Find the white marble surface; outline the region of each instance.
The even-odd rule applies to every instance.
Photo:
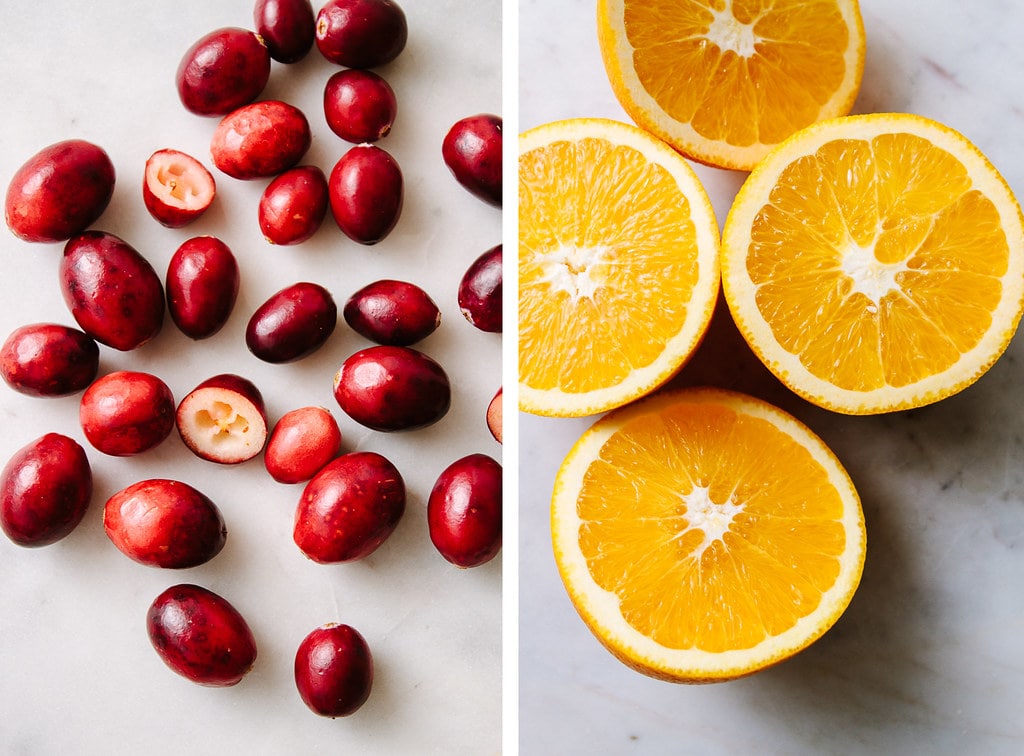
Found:
[[[218,26],[252,26],[252,0],[129,3],[58,1],[4,4],[0,29],[0,182],[4,187],[23,160],[45,145],[71,137],[90,139],[108,150],[119,176],[112,204],[95,226],[126,238],[163,273],[177,244],[195,234],[215,233],[230,245],[242,266],[242,291],[227,328],[209,341],[191,343],[168,320],[157,340],[130,354],[102,348],[101,369],[140,368],[160,375],[179,399],[200,380],[225,370],[245,374],[261,386],[272,421],[291,408],[316,403],[332,409],[342,428],[345,449],[371,449],[387,455],[402,472],[410,492],[406,514],[390,540],[363,563],[325,566],[306,560],[291,540],[292,511],[302,488],[272,482],[259,459],[231,469],[192,457],[175,434],[153,451],[128,460],[106,457],[88,447],[97,485],[90,510],[78,530],[56,545],[28,551],[0,537],[0,754],[362,753],[366,754],[497,753],[501,743],[501,557],[476,570],[458,571],[435,552],[426,532],[425,502],[440,470],[459,456],[480,451],[501,459],[502,449],[485,429],[484,409],[501,382],[501,337],[477,331],[462,318],[456,302],[457,283],[470,262],[501,239],[501,212],[475,199],[455,183],[441,160],[441,141],[449,126],[464,115],[501,111],[501,2],[402,0],[411,34],[402,56],[381,70],[398,93],[399,113],[393,132],[380,144],[396,156],[406,176],[406,208],[393,234],[373,248],[346,241],[330,218],[314,239],[299,247],[272,248],[260,235],[255,212],[265,182],[239,182],[217,172],[218,196],[209,214],[185,229],[166,230],[149,217],[140,198],[143,163],[155,149],[175,146],[210,163],[208,146],[216,121],[189,114],[178,102],[173,79],[178,60],[192,42]],[[261,363],[246,350],[242,336],[249,316],[264,299],[288,283],[306,279],[326,284],[340,304],[364,283],[386,276],[416,281],[441,306],[443,323],[420,347],[444,365],[453,382],[453,408],[440,424],[404,435],[369,432],[345,417],[331,396],[333,373],[347,355],[369,344],[342,323],[323,350],[300,362],[280,367]],[[143,567],[122,556],[103,535],[102,504],[114,491],[145,477],[178,477],[208,494],[222,508],[229,531],[225,550],[207,565],[175,572]],[[246,616],[256,636],[260,655],[250,675],[230,690],[199,687],[169,672],[149,646],[144,621],[148,605],[167,585],[197,581],[225,596]],[[376,657],[376,679],[370,700],[352,718],[322,719],[307,710],[295,691],[291,669],[295,648],[307,632],[328,621],[348,622],[364,633]],[[0,333],[37,321],[73,322],[58,290],[57,271],[63,245],[29,245],[3,229],[0,235]],[[315,52],[290,69],[276,63],[265,96],[289,100],[306,111],[315,135],[307,160],[328,170],[348,146],[326,128],[321,102],[323,84],[336,69]],[[64,432],[86,444],[77,421],[78,398],[35,400],[0,385],[0,459],[47,431]]]
[[[577,618],[561,587],[551,555],[547,518],[550,490],[559,462],[591,420],[552,420],[520,415],[520,694],[522,754],[1024,754],[1024,401],[1024,334],[1019,333],[1002,360],[973,387],[935,406],[887,416],[855,418],[833,415],[797,400],[757,366],[725,320],[677,380],[727,385],[767,397],[801,417],[830,444],[847,467],[862,494],[868,530],[868,557],[860,589],[838,624],[814,646],[784,664],[742,681],[701,687],[677,686],[636,675],[605,652]],[[988,155],[1019,196],[1024,196],[1024,48],[1020,44],[1024,5],[1014,2],[861,0],[868,41],[866,72],[855,111],[912,111],[937,119],[965,133]],[[520,0],[520,129],[563,117],[600,116],[626,120],[605,79],[596,41],[593,0]],[[721,223],[743,175],[700,168]]]

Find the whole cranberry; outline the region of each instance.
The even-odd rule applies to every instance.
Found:
[[[98,378],[83,394],[80,404],[80,422],[86,438],[98,450],[111,456],[128,456],[137,454],[152,448],[164,441],[174,428],[175,416],[175,403],[171,391],[162,380],[151,374],[135,371],[117,371]]]
[[[371,71],[347,69],[336,73],[329,78],[325,87],[323,100],[325,117],[331,130],[344,140],[357,144],[378,141],[390,132],[397,113],[397,98],[392,88],[384,78]]]
[[[341,66],[360,69],[376,67],[392,61],[405,47],[408,35],[407,23],[404,13],[398,4],[392,0],[328,0],[317,15],[315,40],[318,48],[326,59]]]
[[[442,149],[443,160],[459,184],[472,194],[487,203],[498,207],[502,207],[502,117],[490,114],[481,114],[461,119],[453,125],[443,140]]]
[[[371,652],[363,636],[351,626],[342,624],[328,624],[309,633],[297,649],[294,665],[295,683],[301,698],[312,711],[320,715],[332,718],[351,715],[363,705],[370,695],[373,677],[373,664]]]

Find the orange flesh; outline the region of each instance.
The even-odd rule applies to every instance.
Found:
[[[690,125],[701,136],[739,146],[777,143],[818,118],[822,108],[840,87],[847,69],[844,54],[850,42],[850,30],[831,2],[798,1],[776,2],[766,9],[764,0],[718,0],[704,4],[693,2],[667,3],[656,0],[629,0],[626,4],[624,22],[628,42],[633,49],[633,66],[642,85],[670,117]],[[673,38],[666,41],[665,28],[675,31]],[[684,81],[679,71],[693,72]]]
[[[699,272],[696,257],[696,235],[689,206],[672,175],[630,147],[614,145],[602,139],[588,138],[573,142],[555,142],[520,157],[520,337],[521,373],[533,388],[581,393],[619,383],[635,369],[651,364],[662,355],[665,343],[682,329]],[[664,203],[665,196],[679,198],[675,203]]]
[[[828,142],[813,155],[796,160],[783,171],[769,201],[754,218],[746,270],[757,289],[756,304],[781,346],[798,356],[810,373],[843,389],[865,391],[887,386],[901,387],[946,370],[979,342],[991,325],[991,314],[1000,302],[1009,251],[996,206],[973,187],[964,167],[954,156],[910,134],[887,134],[868,141],[853,139]]]
[[[840,571],[839,559],[844,550],[843,503],[824,469],[800,444],[768,422],[718,405],[680,404],[661,417],[649,414],[634,418],[608,440],[586,474],[577,503],[580,545],[594,582],[617,596],[624,619],[638,631],[668,648],[716,652],[753,647],[767,637],[784,632],[819,605],[822,593],[833,585]]]

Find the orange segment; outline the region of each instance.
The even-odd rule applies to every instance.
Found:
[[[718,288],[717,226],[709,200],[692,169],[676,152],[633,126],[597,119],[580,119],[549,124],[522,135],[519,174],[519,317],[520,401],[522,409],[539,414],[566,416],[593,414],[624,403],[654,388],[673,374],[694,350],[709,322]]]
[[[805,129],[780,146],[753,172],[737,196],[723,232],[723,285],[735,321],[754,351],[791,389],[821,406],[849,413],[875,413],[918,406],[946,397],[970,385],[996,361],[1014,333],[1024,306],[1024,235],[1020,208],[1005,182],[982,154],[960,134],[934,122],[904,113],[844,117]]]
[[[750,170],[769,149],[799,129],[817,121],[849,113],[860,86],[865,54],[864,31],[857,0],[687,0],[598,0],[598,38],[607,73],[619,102],[637,124],[662,138],[691,159],[722,167]]]
[[[865,531],[859,499],[850,479],[834,456],[812,432],[789,415],[755,398],[714,389],[691,389],[654,395],[608,414],[583,435],[566,458],[557,478],[551,507],[555,558],[572,602],[597,638],[624,662],[648,675],[681,682],[720,680],[752,673],[797,652],[825,632],[845,609],[859,581],[865,553]]]

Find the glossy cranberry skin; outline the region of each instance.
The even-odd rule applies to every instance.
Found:
[[[442,145],[443,160],[458,183],[473,195],[489,204],[502,207],[502,118],[491,114],[481,114],[462,119],[454,124],[444,138]]]
[[[482,454],[472,454],[455,461],[439,476],[429,495],[427,509],[428,528],[432,543],[445,559],[461,568],[477,567],[493,559],[500,550],[502,538],[502,468],[494,459]]]
[[[372,71],[356,69],[347,69],[331,75],[325,87],[323,102],[326,121],[333,132],[346,141],[358,144],[375,142],[390,132],[397,114],[397,100],[394,91],[385,79]]]
[[[264,457],[265,467],[273,479],[281,483],[290,484],[308,481],[339,454],[342,438],[338,425],[329,411],[321,407],[311,406],[292,410],[282,415],[274,427],[267,442]]]
[[[315,32],[315,14],[310,0],[256,0],[253,15],[255,29],[266,45],[272,59],[285,64],[294,63],[304,58],[313,47]]]
[[[122,351],[135,349],[151,340],[162,328],[165,306],[164,289],[159,277],[149,262],[130,245],[112,234],[96,231],[87,231],[67,241],[59,269],[61,291],[66,304],[81,329],[98,342]]]
[[[258,206],[258,221],[265,239],[272,244],[285,245],[299,244],[311,238],[321,226],[328,209],[328,186],[326,177],[319,167],[307,165],[290,169],[273,179],[264,191]]]
[[[225,27],[208,33],[195,42],[183,56],[176,71],[175,80],[180,100],[186,109],[195,114],[205,116],[224,115],[256,99],[269,81],[271,61],[268,49],[253,31],[236,27]]]
[[[180,245],[170,259],[166,275],[166,294],[168,310],[173,322],[189,339],[200,340],[213,336],[225,325],[235,305],[240,285],[240,275],[237,260],[227,245],[216,237],[205,235],[188,239]]]
[[[297,165],[310,147],[312,138],[309,123],[302,111],[290,104],[277,100],[263,100],[241,107],[225,116],[218,125],[211,140],[211,155],[215,166],[229,176],[242,180],[269,178]]]
[[[93,490],[93,479],[90,465],[84,449],[71,438],[57,433],[47,433],[19,449],[8,461],[0,474],[0,528],[16,544],[27,547],[37,547],[51,544],[69,535],[82,520],[88,508]]]
[[[469,323],[482,331],[496,333],[502,333],[502,245],[497,245],[480,256],[468,268],[461,280],[458,292],[458,302],[462,313]]]
[[[395,59],[405,47],[408,35],[407,22],[401,7],[392,0],[328,0],[317,14],[315,39],[317,47],[327,60],[347,68],[365,69],[380,66]]]
[[[147,633],[157,654],[172,671],[198,684],[213,687],[227,687],[239,683],[252,667],[257,657],[257,647],[251,629],[237,609],[221,596],[205,588],[191,584],[179,584],[166,589],[152,602],[146,617]]]
[[[16,236],[28,242],[57,242],[64,241],[84,231],[100,217],[111,200],[115,184],[115,169],[108,155],[101,147],[82,139],[70,139],[47,146],[27,160],[12,177],[5,196],[5,217],[7,225]]]
[[[159,478],[140,481],[112,495],[105,504],[103,521],[105,533],[118,550],[134,561],[147,566],[171,569],[183,569],[206,563],[221,551],[226,541],[226,527],[220,511],[207,496],[183,482]]]
[[[402,209],[404,197],[404,184],[401,170],[397,162],[389,153],[373,145],[358,145],[348,150],[334,166],[329,179],[329,198],[332,214],[343,233],[354,241],[368,245],[376,244],[387,236],[397,224]]]
[[[451,401],[451,388],[448,376],[438,363],[423,353],[408,347],[380,345],[368,348],[355,353],[345,360],[335,377],[334,396],[340,407],[355,421],[374,430],[388,432],[423,428],[439,421],[448,411]]]
[[[97,376],[99,365],[99,347],[93,339],[80,330],[59,324],[41,323],[19,327],[10,334],[0,349],[0,375],[11,388],[25,395],[40,397],[54,397],[70,395],[86,388]]]
[[[436,330],[440,324],[441,316],[438,306],[423,289],[409,282],[389,279],[383,279],[369,284],[355,292],[347,301],[343,309],[343,316],[348,325],[359,334],[379,344],[399,346],[409,346],[425,338]]]
[[[148,373],[136,371],[116,371],[100,377],[85,391],[80,402],[80,422],[86,438],[98,450],[111,456],[131,456],[153,448],[165,440],[174,428],[175,402],[170,389],[162,380]]]
[[[251,353],[263,361],[271,363],[283,363],[295,361],[309,355],[321,347],[334,331],[337,323],[337,307],[330,292],[320,285],[307,282],[300,282],[285,288],[273,295],[257,309],[249,321],[246,331],[246,343]]]
[[[396,528],[405,510],[406,490],[402,476],[389,460],[376,452],[350,452],[334,459],[319,471],[306,485],[295,512],[293,540],[303,553],[313,561],[325,564],[361,560],[377,550]]]
[[[328,624],[309,633],[298,646],[294,663],[294,674],[296,686],[301,698],[312,711],[322,716],[333,718],[351,715],[363,705],[370,695],[373,678],[373,663],[371,651],[363,636],[351,626],[343,624]]]

